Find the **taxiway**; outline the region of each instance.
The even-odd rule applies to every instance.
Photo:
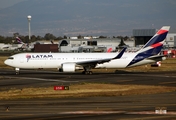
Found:
[[[40,119],[44,120],[49,119],[49,120],[60,119],[64,120],[68,119],[79,120],[86,119],[84,120],[100,119],[104,120],[115,119],[154,119],[158,120],[165,119],[176,119],[175,115],[176,109],[176,91],[174,92],[162,93],[158,94],[136,95],[117,96],[107,97],[102,96],[96,97],[65,98],[55,98],[31,99],[9,100],[0,100],[0,119],[30,119]],[[41,87],[59,85],[67,85],[81,83],[106,83],[128,85],[146,85],[165,86],[176,87],[176,76],[175,72],[154,72],[150,73],[138,72],[127,72],[121,71],[114,73],[96,73],[92,75],[83,75],[80,73],[61,73],[50,71],[32,71],[27,70],[21,71],[21,75],[15,75],[14,70],[0,70],[0,91],[4,91],[10,88],[17,88],[22,89],[22,88],[31,86],[34,87]],[[155,111],[156,107],[167,109],[167,114],[156,114]]]

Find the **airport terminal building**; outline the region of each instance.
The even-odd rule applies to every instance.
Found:
[[[115,38],[100,38],[98,39],[64,39],[60,41],[59,40],[58,48],[59,46],[59,51],[62,52],[105,52],[110,48],[112,48],[112,51],[116,51],[116,48],[117,50],[119,44],[120,44],[121,39]],[[129,46],[134,46],[134,41],[130,41],[126,42],[125,40],[125,43]]]
[[[78,39],[78,37],[69,37],[71,38],[60,40],[59,42],[55,43],[59,47],[54,46],[55,49],[57,49],[57,52],[106,52],[111,48],[113,53],[114,52],[117,51],[118,48],[121,41],[121,39],[117,38],[108,38],[90,37],[85,37],[81,39]],[[147,43],[150,39],[157,31],[156,29],[134,29],[133,32],[133,39],[124,41],[124,42],[128,47],[129,45],[128,51],[133,51],[133,52],[137,50],[146,43]],[[164,48],[168,49],[169,48],[176,48],[176,33],[168,33],[167,38],[166,36],[166,41],[164,44]],[[14,50],[20,47],[22,45],[20,44],[0,44],[0,50]],[[39,48],[36,50],[42,51],[41,46],[43,44],[51,44],[50,42],[48,43],[45,42],[41,43],[41,45],[36,47]],[[51,51],[51,47],[54,47],[50,45],[50,46],[47,47],[50,47],[49,51]],[[44,49],[46,48],[45,46]]]

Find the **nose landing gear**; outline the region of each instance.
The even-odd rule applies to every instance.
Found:
[[[17,76],[19,73],[20,69],[19,68],[15,68],[16,74]]]

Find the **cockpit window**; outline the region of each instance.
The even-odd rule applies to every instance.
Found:
[[[7,59],[9,59],[13,60],[14,58],[15,57],[10,57]]]

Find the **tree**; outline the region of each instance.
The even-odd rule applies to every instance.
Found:
[[[80,35],[76,36],[79,38],[77,39],[82,39],[84,37]]]
[[[39,40],[45,39],[44,38],[38,35],[36,38],[36,41]]]
[[[5,39],[3,36],[0,36],[0,43],[3,43]]]
[[[62,40],[64,38],[60,36],[55,39],[57,40]]]
[[[8,44],[8,43],[12,43],[13,37],[6,37],[3,41],[3,43]]]
[[[65,34],[63,38],[66,39],[67,39],[67,36]]]
[[[29,36],[28,35],[23,37],[25,38],[23,39],[22,39],[24,43],[29,43],[30,41],[29,40]]]
[[[36,41],[36,36],[34,35],[31,36],[31,41],[29,42],[33,42]]]
[[[45,40],[53,40],[57,38],[54,36],[54,35],[50,33],[46,33],[44,37]]]
[[[108,38],[105,36],[101,36],[98,38]]]

